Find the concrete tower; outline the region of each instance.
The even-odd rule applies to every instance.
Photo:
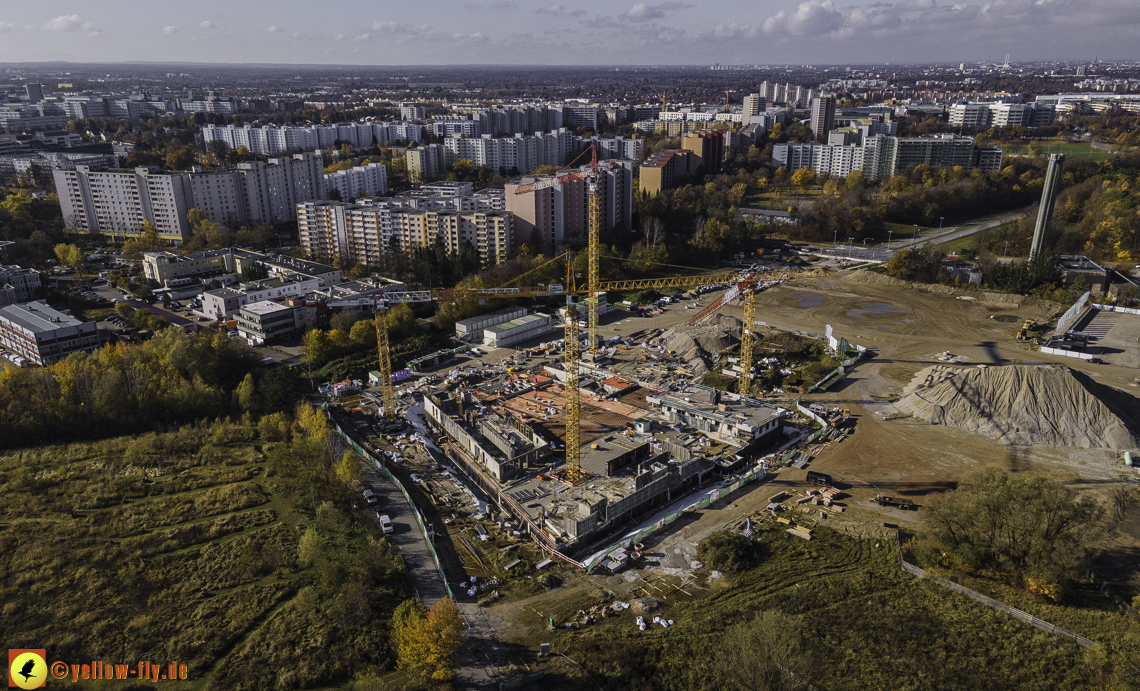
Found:
[[[1045,250],[1048,234],[1048,227],[1051,221],[1065,158],[1065,154],[1050,154],[1036,223],[1030,251],[1030,262]]]

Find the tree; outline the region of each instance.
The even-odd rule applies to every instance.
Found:
[[[80,271],[85,262],[85,256],[81,248],[74,244],[69,244],[61,243],[54,246],[53,250],[57,259],[60,263],[77,271]]]
[[[424,613],[421,605],[405,602],[399,606],[393,616],[393,628],[398,651],[400,669],[416,673],[426,680],[437,681],[448,681],[453,675],[455,657],[463,642],[462,634],[463,624],[457,604],[450,598],[443,598]]]
[[[811,657],[803,645],[802,618],[771,611],[762,611],[751,621],[738,624],[726,630],[716,645],[712,667],[720,689],[739,689],[743,691],[792,691],[810,688],[808,673],[811,668]]]
[[[345,452],[342,457],[336,468],[336,475],[347,487],[352,488],[359,484],[363,483],[365,476],[360,463],[360,458],[355,452],[350,449]]]
[[[815,179],[815,171],[809,168],[800,168],[793,173],[791,179],[791,184],[795,186],[806,186],[812,184]]]
[[[353,348],[357,350],[367,350],[376,348],[377,344],[377,337],[375,324],[371,319],[357,321],[350,329],[350,340]]]
[[[756,567],[762,556],[761,545],[742,535],[726,531],[719,531],[704,539],[698,546],[698,560],[712,568],[730,573],[737,573]]]
[[[1050,479],[1026,473],[1014,474],[991,468],[968,476],[957,488],[933,500],[923,511],[918,543],[930,559],[947,566],[1008,574],[1013,580],[1049,588],[1055,598],[1056,588],[1083,575],[1092,548],[1103,529],[1104,509],[1089,497],[1078,497],[1075,490]]]
[[[388,311],[387,317],[389,340],[396,340],[403,339],[413,334],[416,326],[416,318],[410,305],[406,303],[401,303],[396,305]]]
[[[170,150],[165,159],[165,165],[167,169],[174,171],[180,171],[189,169],[195,163],[195,159],[193,149],[186,147],[178,147]]]
[[[252,374],[247,373],[238,388],[236,393],[238,402],[242,410],[248,413],[252,413],[256,407],[255,392],[255,386]]]
[[[314,328],[306,333],[302,339],[302,346],[312,364],[317,367],[321,366],[333,358],[335,354],[334,349],[334,344],[327,333],[319,329]]]

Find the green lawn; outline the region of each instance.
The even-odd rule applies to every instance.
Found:
[[[1114,155],[1109,152],[1093,148],[1091,144],[1083,143],[1057,142],[1042,142],[1042,154],[1057,153],[1062,153],[1071,158],[1089,158],[1095,160],[1105,160]],[[1029,154],[1029,144],[1005,144],[999,143],[995,144],[1009,155]]]

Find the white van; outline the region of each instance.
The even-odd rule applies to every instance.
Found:
[[[390,534],[394,532],[393,525],[388,515],[381,515],[379,518],[380,525],[382,529],[385,534]]]

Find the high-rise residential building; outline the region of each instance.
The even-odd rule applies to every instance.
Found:
[[[147,221],[156,227],[161,238],[176,243],[184,242],[192,232],[185,215],[192,208],[201,208],[210,221],[232,226],[275,222],[292,219],[297,202],[326,198],[327,194],[321,158],[312,152],[260,161],[239,163],[237,171],[214,171],[170,172],[154,167],[140,167],[132,170],[114,169],[97,171],[85,166],[53,172],[64,222],[74,232],[96,232],[118,236],[139,234]]]
[[[803,107],[805,103],[810,103],[811,100],[805,101],[805,89],[801,86],[797,86],[795,89],[794,103],[795,107]]]
[[[775,91],[772,84],[767,81],[763,81],[759,89],[759,95],[767,101],[770,102],[774,102],[775,98]]]
[[[446,171],[447,161],[447,151],[443,144],[429,144],[407,149],[405,155],[406,166],[410,181],[414,183],[423,183],[438,179],[443,176]]]
[[[755,93],[744,97],[743,102],[743,110],[744,122],[748,123],[750,117],[763,114],[767,106],[767,97],[761,94]]]
[[[822,94],[811,101],[811,112],[810,127],[813,133],[817,138],[826,136],[834,126],[835,116],[836,98],[834,94]]]
[[[672,188],[695,171],[699,163],[696,156],[688,149],[660,151],[647,158],[639,168],[639,190],[651,197],[655,196],[664,190]]]
[[[229,125],[222,127],[209,124],[202,127],[203,140],[208,150],[214,142],[222,142],[232,151],[244,147],[252,153],[263,155],[273,155],[291,152],[313,151],[334,146],[337,142],[349,144],[364,149],[393,142],[422,141],[424,127],[404,121],[387,123],[365,122],[327,125],[254,127],[249,124],[243,126]]]
[[[562,121],[565,126],[574,127],[583,127],[597,132],[598,128],[597,123],[598,110],[597,106],[591,105],[569,105],[562,108]]]
[[[425,118],[425,110],[423,105],[416,103],[402,103],[400,106],[400,115],[402,120],[408,121],[421,120]]]
[[[881,135],[862,137],[862,144],[841,144],[839,140],[850,141],[855,138],[836,137],[836,143],[823,144],[809,143],[805,144],[789,143],[774,145],[772,154],[773,166],[784,168],[788,173],[801,168],[811,168],[818,173],[843,177],[854,171],[861,171],[867,180],[884,179],[920,164],[943,167],[961,166],[966,169],[976,168],[988,172],[1001,169],[1002,152],[998,149],[976,149],[972,138],[942,134],[929,137],[903,138]]]
[[[706,175],[714,175],[719,174],[723,163],[725,146],[723,133],[720,129],[699,133],[686,134],[681,137],[681,148],[691,151],[698,158],[696,166],[703,166]]]
[[[544,179],[550,176],[523,177],[519,182],[506,184],[504,192],[506,209],[515,215],[515,245],[528,243],[538,247],[541,252],[551,252],[564,244],[568,238],[588,233],[588,196],[585,179],[573,180],[551,187],[519,194],[514,193],[520,185]],[[601,208],[601,231],[607,232],[621,225],[628,229],[632,226],[633,161],[611,160],[599,166],[598,179]],[[590,174],[590,166],[586,165],[577,169],[584,174]]]
[[[28,83],[24,85],[27,98],[30,103],[38,103],[44,100],[44,92],[43,85],[38,83]]]
[[[388,190],[387,169],[383,163],[376,162],[363,166],[356,166],[350,169],[324,174],[325,185],[329,192],[336,190],[340,199],[346,201],[364,196],[379,195],[386,195]]]
[[[450,253],[458,253],[466,242],[477,251],[484,265],[493,265],[506,260],[511,253],[514,234],[514,215],[508,212],[431,210],[402,207],[397,200],[388,200],[369,205],[351,205],[339,202],[311,202],[298,205],[298,231],[302,246],[311,259],[329,261],[346,258],[371,266],[379,265],[384,254],[441,243]]]

